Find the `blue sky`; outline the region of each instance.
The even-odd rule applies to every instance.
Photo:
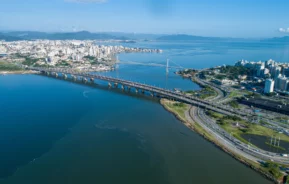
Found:
[[[146,33],[162,33],[171,34],[182,33],[206,36],[239,37],[265,37],[289,35],[289,0],[1,0],[0,23],[0,30],[24,30],[43,31],[50,32],[87,30],[92,32],[107,31]]]

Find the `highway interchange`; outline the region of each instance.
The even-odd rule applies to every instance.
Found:
[[[234,153],[242,156],[249,160],[256,162],[274,161],[276,163],[288,165],[289,161],[288,157],[284,157],[277,153],[269,152],[244,143],[240,141],[220,127],[215,121],[206,114],[204,109],[197,107],[191,107],[189,111],[189,117],[186,118],[190,118],[201,125],[203,129],[204,129],[209,133],[215,137],[219,143],[220,143],[227,149]],[[213,98],[209,99],[209,101],[220,101],[225,98],[228,91],[221,90],[219,86],[217,87],[213,84],[203,81],[195,75],[195,80],[200,83],[204,85],[208,85],[214,89],[218,95]],[[276,125],[272,123],[273,125],[276,126]],[[268,127],[271,128],[273,127]]]

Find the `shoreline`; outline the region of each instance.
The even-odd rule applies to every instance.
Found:
[[[275,183],[281,183],[271,175],[257,166],[252,163],[245,158],[244,158],[240,155],[232,152],[225,147],[221,144],[209,133],[199,125],[200,124],[193,119],[195,118],[190,118],[190,121],[185,114],[185,117],[183,117],[177,112],[173,109],[167,106],[168,103],[175,103],[175,102],[165,99],[161,98],[160,103],[167,111],[171,113],[179,120],[188,128],[196,132],[201,136],[213,144],[219,149],[227,153],[236,160],[237,160],[245,165],[250,168],[254,170],[261,175],[271,181]],[[27,70],[20,70],[18,71],[0,71],[0,76],[3,72],[3,74],[34,74],[39,73],[39,72]],[[195,107],[187,104],[186,103],[186,107],[187,109],[185,113],[184,111],[184,114],[192,108],[194,108]]]
[[[0,71],[0,75],[4,75],[19,74],[36,74],[40,72],[28,70],[19,70],[17,71]]]
[[[187,118],[185,119],[180,116],[177,112],[170,108],[169,108],[167,104],[172,102],[170,101],[162,98],[160,101],[160,103],[163,107],[166,110],[170,113],[171,113],[183,124],[188,128],[193,131],[194,131],[211,143],[219,149],[230,155],[231,157],[240,162],[246,166],[252,169],[259,174],[270,181],[277,184],[283,183],[275,178],[271,175],[256,166],[245,158],[227,149],[223,146],[216,140],[214,138],[207,136],[210,135],[207,131],[203,129],[206,133],[206,134],[203,132],[198,128],[197,129],[198,123],[193,120],[194,122],[195,123],[190,122]],[[194,106],[188,105],[188,107],[187,111],[188,111],[192,108],[194,108]]]

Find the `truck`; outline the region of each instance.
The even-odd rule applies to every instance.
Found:
[[[288,154],[281,154],[281,156],[286,157],[288,157]]]

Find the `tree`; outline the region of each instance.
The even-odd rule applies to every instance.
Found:
[[[268,168],[269,173],[270,173],[277,179],[281,177],[282,175],[282,174],[279,170],[279,165],[273,162],[266,162],[264,165],[264,167]]]

